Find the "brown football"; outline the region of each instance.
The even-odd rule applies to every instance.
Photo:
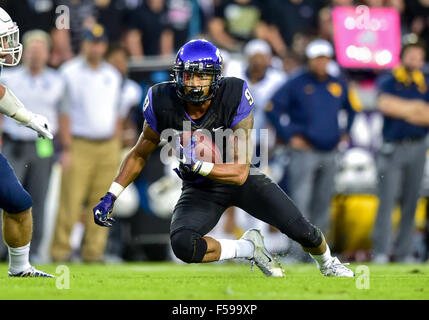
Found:
[[[207,162],[218,163],[222,163],[222,157],[221,153],[216,145],[212,139],[212,138],[198,131],[186,131],[180,136],[182,145],[185,147],[189,145],[192,134],[196,137],[196,148],[195,150],[197,159],[202,160]]]

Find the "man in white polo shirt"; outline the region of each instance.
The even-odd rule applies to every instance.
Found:
[[[107,229],[99,227],[93,223],[90,208],[97,204],[104,191],[110,184],[118,168],[120,152],[120,143],[119,139],[121,124],[120,112],[121,74],[103,58],[108,46],[107,37],[103,26],[96,24],[91,29],[84,32],[83,37],[81,55],[64,64],[60,70],[65,79],[70,103],[70,126],[71,142],[70,165],[63,172],[58,217],[51,248],[51,256],[54,261],[64,261],[70,259],[71,249],[69,240],[74,225],[82,218],[86,226],[81,248],[81,257],[84,262],[97,262],[102,261],[108,233]]]
[[[23,56],[23,65],[15,68],[5,69],[0,80],[15,93],[28,109],[35,113],[44,114],[51,124],[52,134],[56,134],[61,124],[68,116],[66,106],[61,102],[64,95],[64,82],[58,72],[46,66],[48,61],[51,42],[50,36],[42,30],[34,30],[26,33],[23,38],[24,51]],[[8,159],[15,171],[16,175],[25,188],[33,198],[33,232],[32,245],[30,251],[30,260],[37,263],[39,245],[40,245],[43,233],[45,202],[52,167],[54,160],[54,150],[52,140],[38,138],[38,133],[28,128],[24,128],[11,118],[5,116],[3,124],[3,141],[2,152]],[[60,138],[61,146],[65,143]]]

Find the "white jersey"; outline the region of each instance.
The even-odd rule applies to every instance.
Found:
[[[61,106],[61,100],[64,95],[64,82],[59,73],[53,69],[49,68],[45,68],[42,73],[36,76],[31,75],[28,69],[23,66],[19,67],[4,69],[0,81],[2,83],[11,90],[27,109],[35,114],[42,114],[48,119],[50,126],[50,130],[54,135],[58,129],[58,117]],[[37,132],[31,129],[18,124],[14,119],[5,116],[3,124],[3,131],[9,135],[13,139],[28,141],[36,140],[38,136]]]

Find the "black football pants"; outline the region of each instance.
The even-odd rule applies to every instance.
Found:
[[[195,184],[184,183],[181,196],[175,208],[171,223],[170,232],[171,237],[181,230],[190,230],[201,236],[203,236],[212,230],[219,220],[222,214],[228,207],[237,206],[256,218],[275,227],[290,238],[309,248],[318,247],[322,241],[321,231],[306,220],[289,197],[284,193],[282,189],[267,176],[259,172],[259,175],[249,175],[245,183],[240,186],[214,182]]]

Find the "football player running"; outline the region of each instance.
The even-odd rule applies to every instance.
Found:
[[[229,163],[214,163],[198,160],[195,155],[195,142],[187,145],[177,145],[180,152],[175,153],[181,163],[176,171],[183,181],[182,194],[174,210],[170,230],[171,246],[176,256],[183,261],[189,263],[209,262],[237,258],[245,258],[256,264],[266,276],[283,277],[284,271],[265,247],[262,236],[258,230],[250,229],[238,240],[216,239],[205,236],[217,223],[226,208],[233,206],[241,208],[253,216],[277,228],[283,233],[299,243],[316,261],[322,274],[326,276],[353,277],[354,273],[336,258],[331,256],[329,248],[321,231],[306,220],[288,196],[269,178],[250,165],[251,154],[246,154],[245,161],[238,161],[243,158],[238,147],[241,143],[232,143],[234,160]],[[121,193],[138,175],[145,165],[147,158],[159,144],[162,130],[171,129],[184,132],[184,121],[191,121],[191,132],[204,128],[211,132],[217,132],[219,128],[230,129],[234,132],[245,132],[246,146],[253,124],[253,110],[254,102],[245,81],[231,77],[221,78],[222,60],[219,51],[214,45],[205,40],[192,40],[179,49],[173,69],[175,80],[157,84],[149,89],[143,108],[145,119],[143,131],[138,141],[123,161],[116,177],[107,193],[93,210],[95,223],[101,226],[110,227],[114,221],[111,215],[115,201]],[[257,174],[248,174],[252,168],[252,173],[256,170]]]
[[[2,219],[3,219],[2,227],[4,241],[8,247],[9,257],[9,268],[8,273],[9,277],[53,277],[53,276],[38,270],[29,264],[29,254],[32,231],[32,216],[31,212],[32,202],[31,196],[25,191],[5,157],[0,154],[0,208],[3,209]],[[25,108],[22,104],[7,87],[0,85],[0,113],[4,114],[14,119],[18,122],[36,131],[41,137],[45,138],[52,139],[53,137],[49,130],[49,126],[46,117],[36,114],[34,114]],[[22,53],[22,45],[19,41],[19,29],[4,9],[0,8],[0,66],[14,66],[19,63]]]

